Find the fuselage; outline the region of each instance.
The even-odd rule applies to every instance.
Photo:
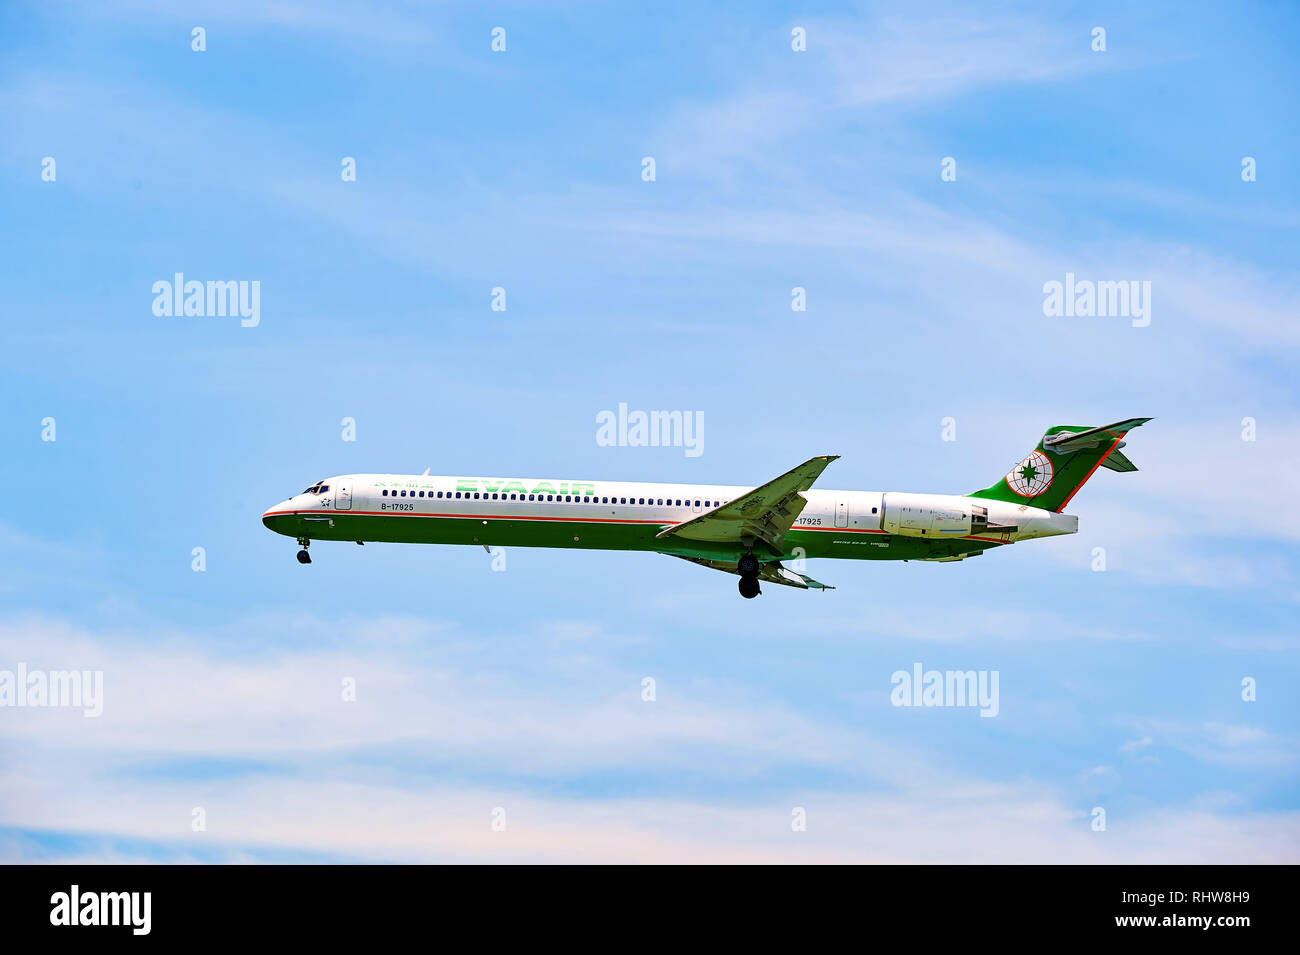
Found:
[[[262,522],[273,531],[302,541],[323,540],[545,547],[651,551],[700,558],[733,559],[745,550],[734,541],[656,537],[660,532],[746,494],[754,488],[738,486],[378,474],[352,474],[327,479],[265,511]],[[1078,517],[1013,503],[956,495],[810,489],[801,493],[808,503],[783,538],[781,558],[824,558],[956,560],[1023,539],[1076,533]]]

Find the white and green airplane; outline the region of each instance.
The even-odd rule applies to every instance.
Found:
[[[1078,517],[1061,512],[1099,466],[1122,472],[1138,470],[1121,451],[1126,433],[1152,419],[1135,418],[1100,427],[1056,426],[1049,429],[1036,447],[991,487],[964,496],[899,492],[813,490],[811,486],[837,455],[818,455],[759,487],[445,476],[353,473],[323,480],[266,511],[262,521],[270,530],[299,540],[298,561],[307,565],[311,540],[420,543],[578,548],[660,552],[739,576],[739,593],[748,599],[760,594],[760,581],[806,589],[832,589],[782,563],[816,557],[901,560],[958,561],[1025,539],[1077,533]]]

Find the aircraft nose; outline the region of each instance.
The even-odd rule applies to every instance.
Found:
[[[288,501],[283,501],[278,504],[273,506],[263,513],[262,520],[264,526],[271,530],[276,531],[276,523],[279,518],[288,508]]]

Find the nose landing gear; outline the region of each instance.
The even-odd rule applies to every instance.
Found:
[[[297,554],[297,559],[300,564],[311,564],[311,558],[308,549],[310,543],[308,539],[300,539],[299,542],[302,548]]]

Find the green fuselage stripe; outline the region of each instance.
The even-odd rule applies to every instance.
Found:
[[[657,552],[694,557],[736,559],[745,549],[735,542],[713,543],[655,536],[673,522],[582,517],[547,517],[395,513],[358,511],[316,510],[268,513],[262,520],[270,530],[294,538],[317,540],[595,549]],[[832,527],[802,528],[795,526],[784,536],[785,559],[798,556],[867,559],[918,559],[960,555],[1000,545],[1002,540],[972,537],[933,539],[892,535],[879,531]]]

